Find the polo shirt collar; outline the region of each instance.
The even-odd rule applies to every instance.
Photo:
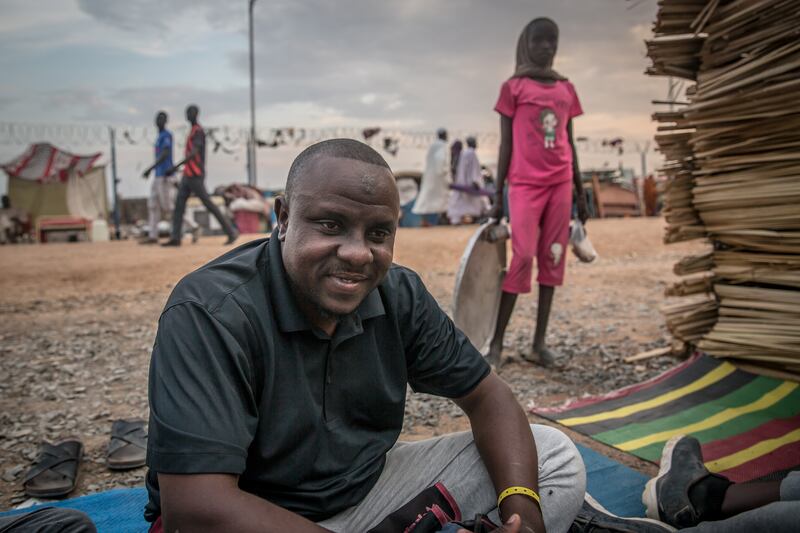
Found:
[[[276,238],[270,238],[268,244],[268,261],[270,296],[275,310],[276,320],[281,331],[291,332],[314,329],[311,324],[298,306],[292,292],[282,258],[281,249],[282,243]],[[357,331],[361,329],[361,321],[375,317],[385,315],[385,308],[377,287],[376,286],[359,305],[353,315]]]

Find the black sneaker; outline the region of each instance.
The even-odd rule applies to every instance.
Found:
[[[663,533],[675,531],[673,527],[656,520],[648,518],[618,517],[606,509],[590,495],[586,493],[583,505],[569,530],[569,533]]]
[[[702,521],[717,519],[724,495],[731,482],[722,476],[710,473],[704,465],[699,441],[693,437],[683,435],[674,437],[667,442],[663,450],[658,475],[647,483],[641,499],[647,509],[647,516],[662,521],[679,528],[693,527]]]
[[[170,240],[165,242],[160,245],[163,247],[178,247],[182,246],[180,241],[170,239]]]

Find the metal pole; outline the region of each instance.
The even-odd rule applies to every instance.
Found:
[[[255,92],[254,69],[254,38],[253,9],[255,0],[249,0],[249,60],[250,82],[250,109],[251,119],[250,144],[251,156],[250,154],[248,182],[252,187],[257,185],[256,143],[255,124]]]
[[[647,157],[647,152],[650,146],[650,142],[649,140],[644,144],[644,149],[640,152],[641,158],[641,173],[643,180],[647,175],[647,165],[646,161]]]
[[[110,145],[111,157],[112,184],[113,204],[113,220],[115,228],[115,237],[118,241],[121,237],[120,224],[120,218],[118,190],[118,185],[119,181],[117,177],[116,153],[115,146],[115,130],[109,126]]]
[[[252,171],[251,169],[252,165],[251,161],[252,153],[252,143],[248,135],[248,138],[246,144],[246,160],[247,182],[249,184],[251,184],[251,179]]]

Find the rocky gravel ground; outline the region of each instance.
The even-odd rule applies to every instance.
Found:
[[[199,245],[170,250],[137,247],[133,242],[4,247],[0,256],[0,440],[0,511],[27,501],[20,482],[35,456],[40,442],[79,436],[86,448],[75,496],[120,487],[142,486],[145,468],[113,473],[105,467],[105,452],[113,419],[147,418],[147,368],[158,316],[172,286],[181,276],[222,252],[219,239],[204,239]],[[601,259],[594,265],[581,265],[570,259],[568,284],[557,292],[548,343],[563,356],[563,367],[545,370],[519,359],[531,344],[536,294],[520,298],[505,339],[507,362],[498,372],[509,383],[523,406],[557,404],[571,397],[605,392],[646,379],[675,364],[675,359],[663,357],[632,364],[621,362],[624,356],[667,345],[669,340],[657,308],[663,301],[663,287],[672,279],[671,264],[695,244],[666,248],[660,242],[663,223],[659,218],[593,221],[588,227]],[[395,260],[418,271],[444,309],[449,309],[457,262],[474,227],[400,231]],[[454,404],[444,399],[410,392],[402,438],[415,439],[468,428],[467,420]],[[630,465],[651,472],[652,466],[618,453]]]

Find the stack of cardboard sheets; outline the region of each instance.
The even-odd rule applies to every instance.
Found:
[[[795,0],[660,0],[654,39],[648,43],[648,53],[653,63],[647,73],[682,77],[695,82],[687,91],[688,103],[674,110],[654,114],[660,128],[656,140],[667,161],[662,171],[670,178],[665,190],[666,243],[705,237],[712,243],[712,251],[680,261],[674,271],[686,277],[667,291],[667,295],[686,297],[664,309],[668,325],[674,335],[717,357],[735,358],[764,369],[800,375],[800,4]],[[690,46],[674,46],[674,42],[694,43]]]

